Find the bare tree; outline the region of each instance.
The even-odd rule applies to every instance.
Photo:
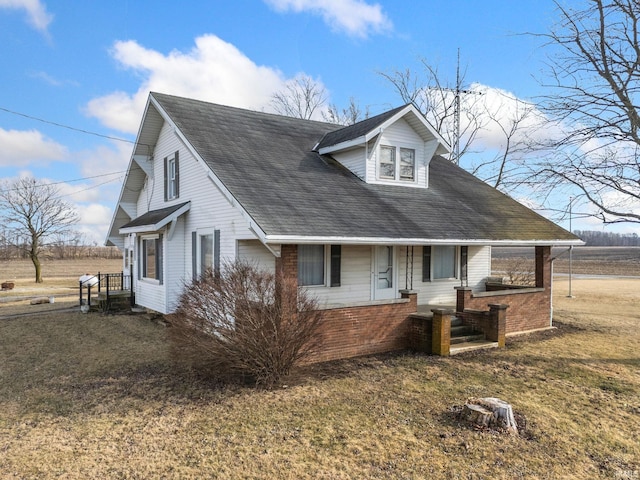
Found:
[[[272,97],[271,104],[277,113],[292,117],[304,119],[311,119],[319,108],[324,106],[328,97],[328,93],[323,85],[309,76],[304,74],[299,74],[292,79],[286,82],[283,90],[275,93]]]
[[[496,188],[510,194],[524,184],[531,183],[531,164],[524,161],[526,156],[531,151],[530,133],[540,121],[535,118],[537,110],[534,105],[524,102],[505,92],[494,89],[490,90],[474,83],[470,88],[464,88],[465,72],[459,73],[454,84],[444,81],[437,69],[422,58],[423,78],[409,69],[380,74],[391,83],[402,100],[415,106],[454,149],[458,141],[457,152],[452,153],[451,159],[464,168]],[[456,112],[456,100],[459,104]]]
[[[340,108],[334,104],[329,105],[326,112],[322,111],[322,116],[325,121],[341,125],[352,125],[369,117],[369,110],[367,106],[364,113],[353,96],[349,98],[349,106],[346,108]]]
[[[606,223],[627,222],[640,223],[640,104],[638,100],[640,93],[640,3],[636,0],[582,0],[578,6],[571,8],[556,2],[560,20],[549,34],[543,35],[550,50],[548,80],[544,85],[552,89],[542,100],[544,110],[557,126],[557,135],[547,145],[551,153],[543,171],[545,180],[552,184],[565,184],[577,189],[599,210],[593,213]]]
[[[61,199],[55,186],[29,178],[24,178],[11,182],[4,182],[0,190],[0,199],[3,203],[1,217],[5,227],[13,233],[10,237],[16,239],[14,244],[24,250],[33,263],[35,270],[35,283],[42,283],[42,270],[39,256],[48,239],[65,234],[79,219],[78,215],[72,206]]]

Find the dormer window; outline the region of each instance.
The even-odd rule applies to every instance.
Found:
[[[402,148],[391,146],[383,146],[380,147],[379,174],[379,178],[387,180],[398,180],[411,182],[415,181],[415,149]],[[399,157],[399,162],[396,161]]]

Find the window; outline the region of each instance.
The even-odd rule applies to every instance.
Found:
[[[433,253],[432,258],[432,279],[443,279],[456,278],[456,246],[432,246]]]
[[[391,146],[380,146],[379,174],[379,178],[386,179],[408,181],[414,182],[415,178],[415,150],[407,148],[398,148]],[[399,150],[400,163],[396,161],[397,155],[395,150]]]
[[[192,262],[192,274],[194,281],[208,269],[212,269],[215,275],[219,275],[220,265],[220,230],[210,228],[199,231],[192,231],[192,244],[191,248]]]
[[[179,152],[177,152],[171,157],[165,157],[164,162],[164,175],[165,179],[164,192],[165,201],[175,199],[179,197]]]
[[[298,284],[301,286],[318,286],[325,285],[325,249],[324,245],[298,245]]]
[[[380,167],[379,174],[380,178],[395,179],[396,164],[395,157],[395,148],[387,146],[381,146],[380,151]]]
[[[415,178],[415,150],[406,148],[400,148],[400,179],[402,180],[413,181]]]
[[[213,234],[207,234],[205,235],[200,235],[200,272],[203,273],[208,269],[213,268],[213,261],[214,255],[213,248],[214,238]]]
[[[457,278],[456,271],[457,267],[456,260],[456,246],[423,246],[423,261],[422,278],[423,282],[428,282],[432,280]]]
[[[162,235],[151,237],[143,237],[141,241],[142,245],[141,277],[145,279],[155,280],[162,284]]]

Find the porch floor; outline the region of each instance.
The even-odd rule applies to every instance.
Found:
[[[455,312],[456,308],[456,304],[448,305],[426,304],[419,304],[417,307],[417,314],[432,316],[432,309],[443,309],[450,310]]]

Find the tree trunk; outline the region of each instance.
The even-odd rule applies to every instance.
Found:
[[[38,283],[43,283],[41,271],[41,264],[39,260],[38,255],[34,253],[31,253],[30,257],[34,265],[35,271],[35,282]]]

